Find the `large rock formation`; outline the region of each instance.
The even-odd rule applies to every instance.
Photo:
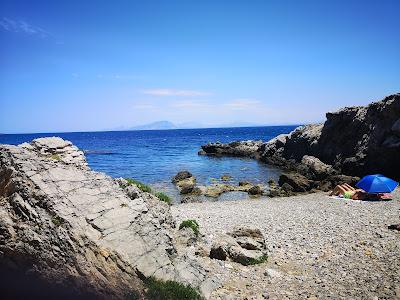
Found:
[[[225,144],[219,142],[213,143],[209,143],[200,147],[203,149],[199,151],[199,155],[225,155],[251,157],[258,157],[258,148],[262,145],[262,141],[237,141]]]
[[[270,163],[287,166],[301,163],[304,156],[309,155],[319,158],[323,163],[331,165],[341,173],[351,175],[362,176],[367,174],[380,173],[396,179],[400,179],[400,94],[395,94],[364,107],[347,107],[336,112],[326,114],[327,119],[324,124],[302,126],[287,135],[282,135],[262,145],[259,150],[261,159]]]
[[[326,187],[343,182],[353,182],[355,178],[338,178],[337,174],[342,174],[360,177],[369,174],[380,173],[400,181],[400,93],[388,96],[382,100],[366,106],[352,107],[347,107],[333,113],[326,113],[327,120],[323,123],[300,126],[288,134],[282,134],[265,143],[246,141],[226,144],[212,143],[202,146],[202,153],[209,154],[245,156],[258,158],[264,162],[297,172],[312,180],[330,182]]]
[[[0,145],[0,284],[2,295],[11,298],[45,298],[120,299],[133,292],[139,299],[143,293],[142,279],[152,276],[159,279],[180,281],[198,287],[205,292],[213,284],[206,271],[197,262],[183,255],[178,255],[174,243],[174,226],[168,205],[160,201],[153,195],[120,185],[111,177],[90,170],[82,152],[69,142],[56,137],[36,139],[29,144],[25,143],[19,146]]]

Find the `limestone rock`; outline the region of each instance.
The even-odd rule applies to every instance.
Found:
[[[316,180],[322,180],[332,175],[337,173],[337,171],[330,165],[324,163],[314,156],[304,155],[298,168],[299,172],[301,173],[308,178],[310,178]]]
[[[261,160],[274,164],[295,169],[305,155],[317,157],[321,162],[330,165],[341,173],[354,176],[362,176],[369,174],[381,173],[395,179],[399,179],[400,160],[398,158],[400,154],[400,93],[386,96],[383,100],[365,106],[344,108],[336,112],[326,114],[326,121],[322,124],[302,126],[287,135],[284,143],[274,139],[262,145],[259,150]]]
[[[230,259],[241,264],[246,266],[263,262],[266,257],[266,246],[264,237],[259,229],[254,227],[237,227],[227,235],[219,235],[212,245],[210,253],[210,257],[215,259],[224,260]]]
[[[87,165],[83,153],[70,143],[59,138],[42,138],[20,146],[0,145],[0,269],[2,273],[17,274],[22,282],[33,282],[40,281],[44,290],[56,290],[69,293],[69,298],[123,299],[130,290],[143,295],[143,284],[140,278],[152,276],[165,280],[176,280],[201,288],[209,279],[206,271],[199,263],[188,257],[177,255],[173,234],[175,226],[169,210],[169,206],[154,196],[123,184],[123,180],[115,180],[105,174],[91,171]]]

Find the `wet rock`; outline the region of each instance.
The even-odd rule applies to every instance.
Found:
[[[197,192],[199,191],[195,190],[196,184],[196,179],[190,172],[186,171],[182,171],[177,173],[172,179],[172,181],[176,186],[180,192],[180,194],[184,194],[183,195],[192,193],[193,191]]]
[[[253,195],[262,195],[263,193],[263,191],[261,187],[257,185],[255,185],[248,189],[248,194]]]
[[[175,183],[177,183],[183,180],[188,179],[193,177],[193,175],[188,171],[182,171],[178,172],[172,179],[172,182]]]
[[[228,174],[225,174],[221,176],[221,180],[224,181],[230,181],[232,178],[233,177]]]

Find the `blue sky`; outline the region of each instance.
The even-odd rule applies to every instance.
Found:
[[[398,19],[400,1],[165,1],[0,1],[0,132],[49,132],[99,130],[128,127],[160,120],[167,120],[177,123],[193,122],[211,126],[239,122],[262,124],[296,124],[323,120],[325,112],[344,106],[363,105],[400,90],[400,39]]]

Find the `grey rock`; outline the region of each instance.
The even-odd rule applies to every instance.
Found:
[[[258,150],[262,143],[262,141],[253,141],[239,141],[233,142],[226,144],[219,143],[219,142],[215,143],[211,143],[201,146],[202,150],[201,154],[214,155],[229,155],[233,156],[258,157]]]
[[[183,180],[193,177],[193,175],[188,171],[182,171],[178,172],[172,179],[172,182],[175,183],[176,183]]]
[[[304,176],[296,173],[284,173],[280,176],[279,181],[279,185],[282,186],[286,183],[287,184],[291,186],[295,192],[305,192],[311,190],[312,186],[312,181],[311,181]]]
[[[274,139],[262,145],[259,150],[261,160],[278,165],[296,169],[296,164],[300,163],[304,155],[313,156],[317,158],[322,162],[331,166],[343,174],[355,176],[363,176],[367,174],[382,173],[395,179],[399,179],[400,160],[398,158],[400,151],[399,129],[400,103],[400,94],[393,94],[380,101],[372,103],[368,106],[352,107],[347,107],[335,112],[326,114],[326,121],[322,124],[302,126],[297,128],[287,136],[284,144]]]
[[[170,213],[170,207],[156,197],[125,184],[124,179],[115,180],[105,174],[91,171],[87,165],[83,153],[69,142],[58,138],[42,138],[20,146],[0,145],[0,196],[2,203],[0,211],[0,270],[14,269],[23,274],[33,274],[37,278],[49,284],[57,283],[75,295],[90,295],[98,299],[112,298],[119,299],[124,298],[127,292],[133,290],[143,295],[143,284],[140,278],[153,276],[163,280],[174,280],[200,287],[209,279],[204,267],[189,257],[178,255],[174,236],[175,224]]]
[[[249,194],[252,195],[261,195],[263,192],[262,188],[260,186],[256,185],[254,186],[252,186],[248,191]]]

